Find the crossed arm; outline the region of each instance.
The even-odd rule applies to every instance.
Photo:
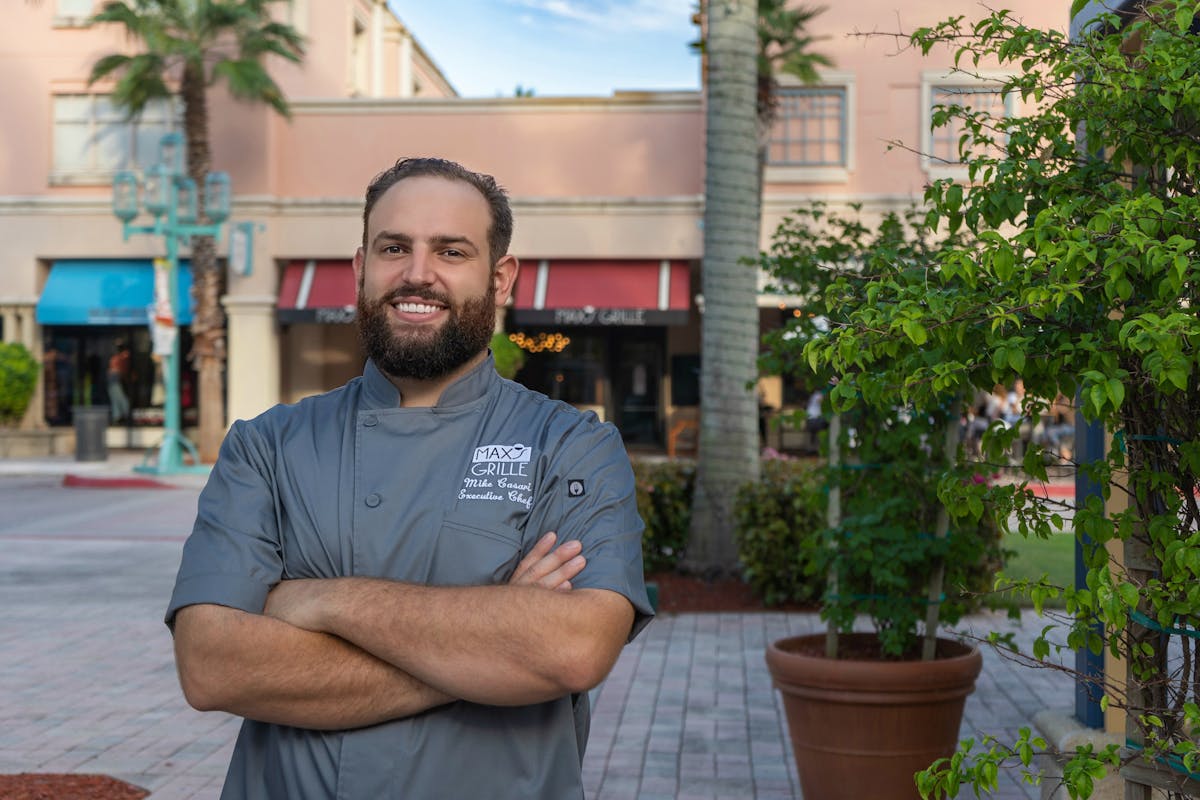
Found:
[[[284,581],[271,590],[263,616],[210,604],[185,607],[176,614],[176,659],[185,696],[199,710],[222,710],[267,722],[318,729],[356,728],[414,714],[457,699],[497,705],[534,703],[591,688],[609,672],[632,625],[633,608],[625,597],[603,590],[570,590],[570,580],[585,566],[576,541],[553,549],[554,536],[547,534],[526,557],[506,586],[430,587],[373,579],[351,578]]]

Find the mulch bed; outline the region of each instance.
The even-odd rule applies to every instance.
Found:
[[[768,607],[758,598],[747,584],[736,578],[709,579],[672,573],[651,573],[646,576],[646,581],[658,584],[660,613],[789,611],[814,611],[815,607],[798,604],[785,604]]]
[[[5,800],[141,800],[149,795],[148,791],[108,776],[88,774],[46,774],[22,773],[0,775],[0,799]]]

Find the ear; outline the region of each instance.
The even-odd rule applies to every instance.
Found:
[[[352,263],[355,279],[356,292],[363,286],[363,271],[365,263],[365,255],[364,250],[360,245],[356,250]]]
[[[515,256],[505,255],[497,263],[493,271],[492,278],[495,288],[495,301],[497,307],[503,307],[509,300],[519,269],[519,261]]]

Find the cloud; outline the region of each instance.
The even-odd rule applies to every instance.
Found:
[[[509,4],[520,6],[537,12],[553,21],[575,23],[614,32],[657,32],[690,29],[695,0],[508,0]]]

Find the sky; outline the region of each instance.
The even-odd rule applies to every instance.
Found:
[[[699,58],[686,45],[697,38],[698,28],[690,22],[696,0],[389,0],[389,5],[442,70],[459,94],[465,97],[513,96],[518,85],[538,96],[608,96],[615,90],[636,89],[646,90],[699,89]]]

